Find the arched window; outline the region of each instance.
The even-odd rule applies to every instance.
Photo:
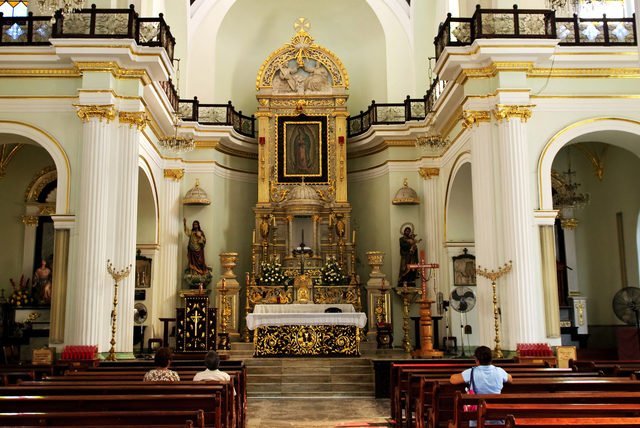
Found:
[[[21,0],[19,1],[0,1],[0,10],[4,17],[20,17],[28,15],[28,0]]]

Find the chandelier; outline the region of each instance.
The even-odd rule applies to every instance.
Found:
[[[173,116],[174,134],[171,136],[167,136],[159,139],[158,142],[161,147],[176,153],[185,153],[191,151],[195,148],[195,142],[192,137],[182,136],[178,134],[179,116],[178,110],[176,110]],[[176,93],[178,100],[180,99],[179,94],[180,70],[180,59],[174,57],[173,61],[177,62],[176,73]]]
[[[37,0],[39,8],[41,14],[45,15],[49,14],[53,16],[57,10],[62,10],[63,15],[72,13],[83,8],[84,4],[84,0]]]
[[[553,197],[554,206],[560,209],[572,209],[581,208],[590,202],[590,195],[587,193],[582,193],[578,192],[578,188],[582,185],[574,181],[576,173],[577,172],[571,169],[570,157],[569,160],[568,169],[562,173],[562,184],[556,188],[556,192]]]
[[[179,120],[178,115],[179,114],[175,113],[173,122],[174,126],[174,134],[170,136],[163,137],[158,140],[159,145],[163,148],[171,151],[177,153],[185,153],[191,151],[195,148],[195,142],[192,137],[182,136],[178,134],[178,128]]]
[[[425,136],[420,136],[416,138],[416,146],[421,147],[428,147],[432,149],[440,149],[448,146],[450,142],[448,138],[443,138],[439,133],[432,132],[424,135]]]

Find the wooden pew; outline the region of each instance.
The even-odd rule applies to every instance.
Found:
[[[561,405],[568,404],[629,404],[640,410],[640,392],[580,392],[564,393],[560,392],[552,393],[494,394],[477,394],[471,395],[458,391],[455,396],[454,403],[454,413],[453,420],[448,421],[448,428],[465,428],[469,426],[469,420],[478,420],[478,411],[465,412],[463,406],[467,405],[474,406],[480,406],[481,402],[496,404],[529,404],[533,403]]]
[[[247,413],[239,406],[240,400],[239,394],[234,394],[233,382],[197,382],[191,381],[169,382],[145,382],[138,380],[113,380],[109,381],[99,380],[90,381],[63,382],[44,381],[38,382],[26,382],[16,387],[0,387],[0,395],[85,395],[96,395],[105,394],[109,395],[146,394],[176,394],[180,393],[191,394],[213,394],[222,390],[221,409],[222,418],[224,427],[242,427],[246,419],[238,413]]]
[[[204,414],[203,410],[187,411],[177,411],[151,410],[143,411],[139,411],[77,412],[36,412],[0,413],[0,426],[13,426],[17,427],[38,426],[55,426],[59,427],[78,426],[99,426],[103,427],[116,426],[153,426],[158,428],[181,427],[205,428]]]
[[[190,411],[203,410],[205,425],[217,428],[222,428],[221,413],[221,402],[222,386],[216,394],[143,394],[135,395],[131,394],[121,395],[65,395],[31,396],[24,395],[12,396],[0,396],[0,413],[10,413],[20,409],[20,413],[31,412],[58,412],[63,411],[68,412],[105,411],[128,411],[132,412],[149,411],[160,409],[167,410],[186,410]]]
[[[605,377],[596,377],[594,378],[564,379],[560,378],[514,378],[513,383],[506,383],[501,393],[508,394],[550,393],[563,392],[586,392],[590,393],[611,392],[640,392],[640,382],[629,379]],[[429,410],[428,420],[431,426],[446,426],[449,420],[454,420],[453,407],[451,403],[455,401],[456,391],[464,391],[464,385],[452,385],[447,382],[436,382],[432,388],[432,392],[426,396],[431,400],[431,404],[420,403],[416,405],[428,406]]]
[[[505,427],[510,428],[548,428],[571,427],[581,427],[596,426],[600,428],[637,428],[640,424],[640,418],[636,417],[622,417],[600,418],[596,417],[592,418],[575,417],[571,418],[515,418],[512,416],[508,416]]]

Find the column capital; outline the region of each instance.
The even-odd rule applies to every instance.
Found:
[[[51,217],[54,223],[54,229],[58,230],[59,229],[70,229],[74,227],[75,223],[75,215],[52,215]]]
[[[26,226],[37,226],[38,224],[39,216],[35,215],[23,215],[21,218],[22,223]]]
[[[164,177],[170,179],[177,181],[179,181],[183,178],[184,174],[184,169],[175,168],[173,169],[164,169]]]
[[[132,112],[122,111],[118,113],[119,122],[123,124],[128,123],[130,128],[135,126],[141,131],[146,127],[150,120],[148,116],[145,111],[140,111]]]
[[[422,178],[426,180],[439,176],[439,172],[440,170],[439,168],[431,167],[423,167],[419,168],[419,174]]]
[[[105,105],[87,105],[73,104],[77,109],[77,114],[80,119],[85,122],[92,118],[98,118],[101,122],[104,118],[108,122],[114,120],[116,116],[116,112],[113,104]]]
[[[493,112],[495,117],[498,121],[505,119],[519,118],[522,122],[526,122],[531,117],[532,113],[532,109],[536,105],[510,105],[496,104],[496,108]]]
[[[463,128],[471,128],[475,125],[479,125],[482,122],[490,122],[491,118],[490,111],[476,110],[463,110],[463,125],[462,123]]]

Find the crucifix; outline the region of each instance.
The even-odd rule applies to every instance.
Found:
[[[443,352],[433,349],[433,323],[431,315],[431,304],[435,302],[429,299],[427,293],[427,284],[430,277],[429,271],[439,268],[439,264],[434,263],[426,264],[424,252],[421,252],[421,258],[420,263],[414,264],[408,264],[406,268],[419,270],[421,278],[421,290],[422,298],[420,302],[420,349],[414,351],[413,356],[420,358],[434,358],[443,356]]]
[[[203,318],[197,311],[193,311],[196,313],[189,318],[194,322],[195,330],[195,339],[198,340],[198,326],[199,320]]]

